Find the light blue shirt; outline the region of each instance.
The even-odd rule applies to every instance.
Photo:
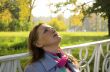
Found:
[[[44,58],[40,59],[40,60],[29,65],[25,68],[25,72],[61,72],[61,69],[57,66],[57,62],[55,62],[55,60],[47,53],[45,53]],[[68,62],[68,64],[69,68],[73,71],[71,72],[80,72],[78,68],[77,70],[76,67],[70,62]]]

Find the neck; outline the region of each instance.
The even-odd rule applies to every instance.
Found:
[[[44,50],[49,52],[58,53],[60,48],[59,45],[50,45],[52,46],[47,46],[43,47]]]

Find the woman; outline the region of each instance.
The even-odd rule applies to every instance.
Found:
[[[67,55],[63,53],[59,46],[60,42],[61,42],[61,38],[57,32],[56,33],[55,29],[50,26],[43,23],[41,23],[39,24],[33,28],[34,29],[30,32],[29,37],[29,41],[28,39],[29,44],[27,45],[29,45],[29,49],[32,56],[31,63],[26,67],[25,72],[79,72],[79,70],[76,64],[77,63],[75,60],[72,64],[72,61]]]

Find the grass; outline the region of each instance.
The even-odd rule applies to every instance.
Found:
[[[26,46],[27,48],[27,40],[28,32],[0,32],[0,56],[5,55],[18,53],[22,53],[27,51]]]
[[[0,37],[27,37],[29,33],[30,32],[0,32]]]
[[[108,39],[107,34],[108,36],[107,32],[66,32],[68,33],[64,32],[59,33],[61,34],[62,38],[61,46],[63,47],[66,46],[74,45],[79,44],[91,42],[101,40]]]

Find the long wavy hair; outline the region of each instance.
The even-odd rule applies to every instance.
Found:
[[[36,46],[35,44],[37,41],[39,37],[38,36],[38,28],[44,23],[40,23],[34,27],[31,31],[29,35],[28,41],[28,45],[29,51],[30,52],[32,56],[30,64],[31,63],[36,62],[37,61],[43,57],[44,57],[44,55],[45,51],[41,48]]]

